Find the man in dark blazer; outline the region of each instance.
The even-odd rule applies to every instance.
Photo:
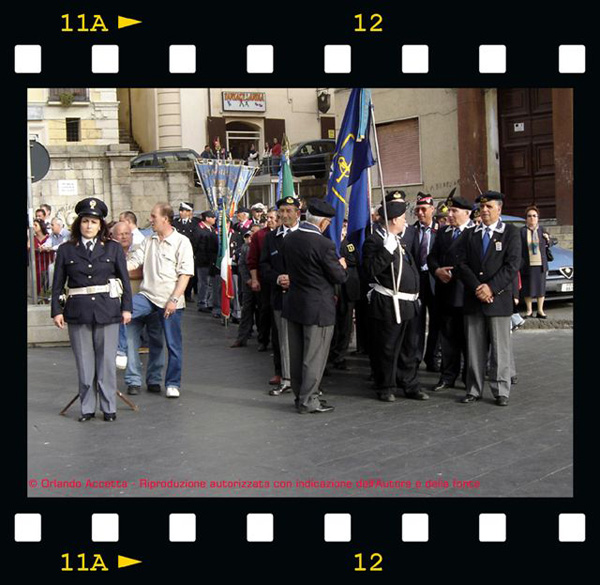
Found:
[[[486,362],[491,344],[490,365],[490,388],[498,406],[508,405],[511,384],[510,365],[510,338],[511,316],[513,312],[513,283],[521,262],[521,242],[518,228],[500,221],[504,194],[488,190],[476,200],[480,205],[482,224],[466,232],[458,248],[455,272],[464,285],[464,313],[466,318],[468,355],[467,394],[460,402],[467,404],[472,403],[482,398]]]
[[[432,390],[436,391],[453,388],[461,370],[461,355],[465,362],[463,382],[466,378],[466,341],[463,316],[464,288],[463,283],[453,274],[458,247],[467,230],[475,228],[470,219],[472,204],[464,198],[456,196],[448,201],[448,218],[449,224],[440,230],[427,260],[430,272],[436,277],[436,299],[439,318],[442,359],[440,380]]]
[[[340,254],[346,260],[348,276],[346,283],[336,286],[336,321],[328,359],[328,366],[342,370],[349,370],[345,358],[352,334],[355,303],[361,299],[361,285],[358,267],[359,259],[355,246],[346,239],[347,223],[345,219],[342,231],[342,241],[340,245]]]
[[[195,254],[201,234],[198,221],[193,216],[193,204],[190,202],[181,202],[179,208],[179,217],[173,221],[173,227],[175,230],[189,238]],[[185,292],[185,300],[190,303],[192,290],[195,290],[198,294],[198,282],[196,274],[190,281]]]
[[[282,224],[267,234],[264,240],[260,260],[260,271],[261,277],[270,290],[270,304],[272,308],[272,314],[277,336],[273,336],[274,342],[274,359],[275,377],[280,376],[280,384],[268,393],[272,396],[278,396],[291,390],[291,378],[287,320],[282,316],[284,288],[280,284],[280,276],[287,275],[282,252],[283,240],[299,229],[300,217],[300,201],[297,197],[287,196],[279,200],[276,204]]]
[[[418,220],[414,225],[416,235],[412,246],[411,253],[417,264],[420,277],[420,309],[417,317],[418,329],[418,361],[424,361],[428,371],[440,371],[435,362],[435,353],[437,345],[439,328],[437,306],[435,300],[435,281],[427,263],[427,257],[435,242],[439,226],[434,218],[435,209],[431,195],[418,193],[415,210]],[[428,313],[429,319],[428,331],[426,335],[426,317]]]
[[[399,353],[408,324],[417,314],[417,302],[419,294],[419,275],[414,260],[401,244],[400,234],[404,231],[406,203],[402,200],[386,203],[388,222],[384,229],[384,219],[375,228],[374,233],[366,238],[362,249],[363,267],[371,288],[369,295],[369,315],[370,331],[369,335],[371,367],[374,377],[376,393],[380,401],[395,402],[396,372]],[[419,391],[417,386],[415,394],[420,394],[420,400],[428,397]],[[384,217],[382,209],[379,216]]]
[[[317,199],[310,199],[305,221],[301,223],[298,230],[285,237],[281,250],[286,271],[278,277],[277,283],[285,290],[282,315],[288,322],[288,333],[292,386],[296,397],[295,401],[299,414],[332,412],[333,407],[318,399],[319,387],[325,367],[336,318],[334,285],[345,283],[347,278],[346,263],[343,258],[338,259],[334,243],[322,235],[336,211],[327,202]]]

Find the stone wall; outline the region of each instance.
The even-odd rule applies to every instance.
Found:
[[[559,246],[572,251],[574,248],[574,233],[573,226],[557,226],[547,226],[546,228],[549,234],[556,237],[558,240],[558,244]]]
[[[44,179],[33,185],[33,201],[34,209],[45,203],[52,206],[52,215],[68,221],[78,201],[86,197],[94,196],[105,201],[109,209],[108,221],[115,220],[122,211],[131,210],[138,215],[140,228],[149,225],[149,213],[155,203],[167,201],[174,206],[176,214],[181,201],[192,201],[196,209],[208,209],[208,203],[200,187],[195,185],[195,172],[192,164],[185,162],[174,163],[163,169],[130,169],[130,161],[137,153],[129,149],[128,145],[112,145],[108,146],[57,146],[48,148],[51,158],[50,171]],[[77,195],[60,193],[59,180],[77,181]]]

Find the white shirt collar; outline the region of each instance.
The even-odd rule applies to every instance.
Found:
[[[90,239],[84,238],[86,237],[81,236],[81,240],[84,247],[87,247],[87,243],[90,242],[92,242],[92,250],[95,245],[97,240],[97,238]]]

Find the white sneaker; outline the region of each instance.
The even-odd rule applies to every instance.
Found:
[[[126,369],[127,365],[127,356],[125,355],[117,355],[116,358],[116,365],[117,369],[124,370]]]
[[[166,397],[169,398],[178,398],[180,395],[179,389],[175,387],[167,387],[166,392]]]

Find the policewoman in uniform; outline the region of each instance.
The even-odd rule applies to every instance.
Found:
[[[75,357],[78,375],[81,406],[80,422],[88,421],[95,417],[97,391],[105,421],[114,421],[116,417],[116,356],[118,341],[119,323],[127,324],[131,320],[132,296],[124,253],[120,244],[110,239],[105,220],[108,210],[104,202],[96,198],[86,198],[78,203],[75,209],[77,217],[71,228],[71,240],[59,247],[56,257],[52,292],[51,315],[56,326],[62,329],[67,322],[70,341]],[[67,299],[63,309],[59,301],[64,285],[68,287]],[[116,279],[120,279],[122,285],[121,290]]]

